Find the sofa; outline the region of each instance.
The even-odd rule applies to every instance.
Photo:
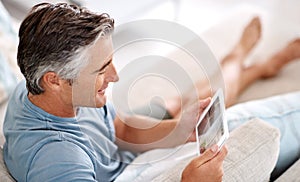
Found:
[[[229,149],[229,153],[224,165],[225,172],[224,181],[268,181],[271,172],[275,165],[279,150],[279,145],[280,133],[277,129],[261,120],[257,119],[253,119],[232,132],[227,143]],[[16,64],[16,47],[17,43],[15,29],[11,24],[11,19],[0,2],[1,17],[0,22],[0,61],[1,59],[0,71],[0,145],[3,145],[5,140],[3,134],[2,129],[8,97],[16,83],[23,78],[19,71]],[[239,103],[243,104],[249,101],[273,96],[280,97],[276,95],[300,90],[298,83],[300,78],[300,61],[295,61],[283,69],[277,77],[271,79],[258,81],[247,89],[238,100]],[[225,18],[217,24],[204,31],[199,33],[211,48],[218,59],[222,58],[228,50],[232,47],[242,28],[253,15],[261,12],[250,11],[242,12],[240,10],[236,12],[239,16],[230,16]],[[135,181],[144,180],[148,178],[154,181],[179,181],[181,172],[191,157],[175,164],[172,157],[156,164],[152,163],[143,171],[131,165],[125,169],[124,173],[116,180],[125,181],[129,179],[134,179]],[[294,38],[289,34],[285,39],[283,35],[276,45],[269,40],[273,37],[267,36],[262,39],[262,43],[253,52],[248,61],[249,64],[256,59],[263,59],[271,54],[287,42]],[[173,149],[163,149],[150,151],[139,156],[134,162],[143,162],[143,164],[148,164],[152,157],[175,151],[177,156],[186,153],[191,153],[195,147],[193,143]],[[300,160],[293,164],[277,181],[300,181]],[[2,152],[0,148],[0,181],[14,181],[7,170],[3,161]],[[164,166],[166,170],[163,172],[155,170],[160,165]],[[250,145],[247,141],[253,140],[257,142]],[[259,165],[254,165],[252,161],[260,161]],[[267,22],[263,21],[263,25],[272,26]],[[235,36],[225,36],[233,34],[231,33],[236,31]],[[222,29],[222,34],[217,33]],[[222,45],[227,44],[225,49]],[[271,32],[262,32],[264,34]],[[271,30],[266,28],[265,31]],[[243,18],[243,22],[239,21]],[[229,24],[234,26],[227,26]]]

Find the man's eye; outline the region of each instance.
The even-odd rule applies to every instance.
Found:
[[[98,75],[102,75],[107,71],[105,70],[98,72]]]

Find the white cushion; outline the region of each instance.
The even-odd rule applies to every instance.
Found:
[[[0,148],[0,181],[3,182],[13,182],[15,181],[11,176],[6,167],[3,159],[3,150],[4,149]]]
[[[278,129],[267,123],[258,119],[254,119],[245,123],[240,127],[235,130],[231,133],[230,138],[227,143],[229,151],[228,155],[225,160],[224,165],[224,169],[225,173],[224,177],[224,181],[232,182],[249,181],[263,181],[269,179],[270,175],[276,164],[279,153],[280,136],[280,132]]]

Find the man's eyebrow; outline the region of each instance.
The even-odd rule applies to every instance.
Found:
[[[104,70],[112,61],[112,60],[111,58],[108,62],[99,69],[93,72],[94,73],[100,72]]]

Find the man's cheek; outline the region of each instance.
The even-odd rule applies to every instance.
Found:
[[[82,78],[78,79],[78,82],[73,85],[73,90],[72,88],[73,94],[73,105],[78,106],[95,106],[95,89],[96,91],[95,85],[96,81],[96,77],[87,76],[85,77],[80,77]]]

